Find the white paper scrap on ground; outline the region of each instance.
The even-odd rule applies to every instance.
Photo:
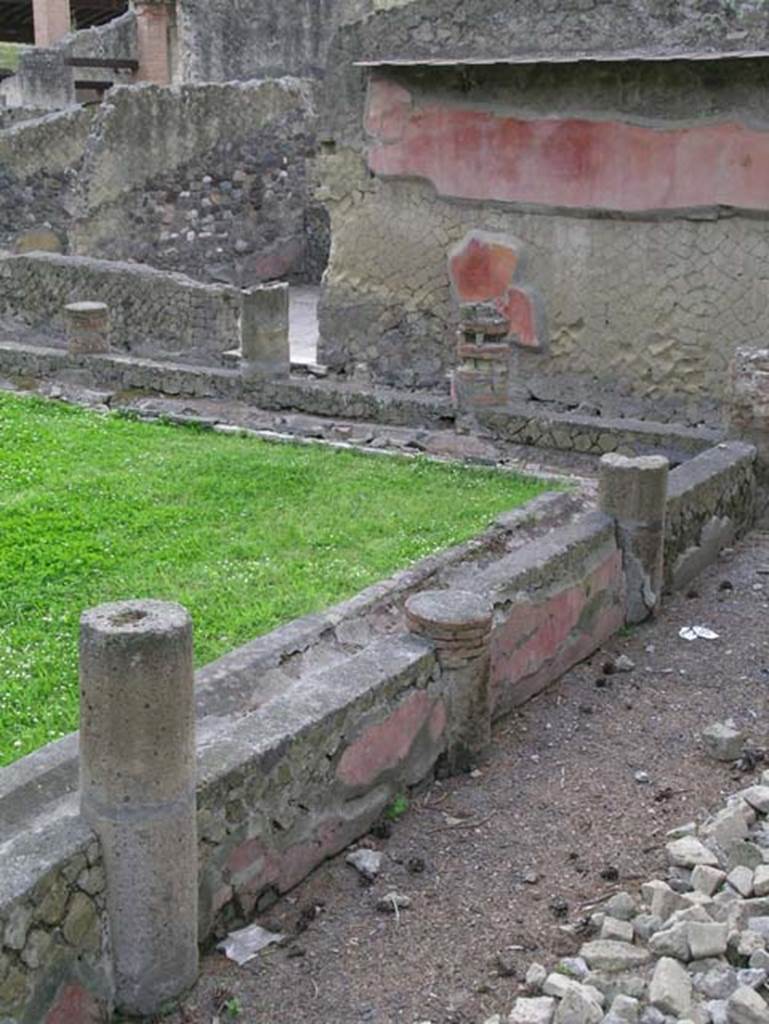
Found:
[[[228,958],[242,966],[257,956],[261,950],[272,944],[281,942],[286,937],[282,934],[270,932],[257,925],[252,925],[245,928],[232,932],[223,941],[218,944],[217,949],[222,950]]]
[[[698,639],[715,640],[719,639],[718,633],[705,626],[697,625],[682,628],[679,632],[679,636],[684,639],[690,641]]]

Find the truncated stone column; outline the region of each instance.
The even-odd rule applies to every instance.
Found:
[[[754,444],[758,450],[758,462],[762,483],[769,482],[769,349],[752,349],[744,348],[736,351],[730,367],[730,375],[725,407],[727,428],[731,436],[741,438]]]
[[[117,1008],[128,1015],[153,1015],[195,982],[198,969],[197,921],[198,901],[192,626],[188,614],[181,606],[154,601],[133,601],[103,606],[82,615],[80,641],[81,723],[80,732],[80,789],[82,814],[101,840],[107,883],[107,900]]]
[[[245,379],[261,380],[287,377],[290,371],[289,316],[289,284],[281,283],[259,286],[244,291],[241,327],[241,348],[242,372]]]
[[[493,620],[493,609],[490,603],[472,592],[444,590],[423,592],[410,597],[406,604],[406,617],[410,631],[430,640],[434,645],[440,664],[449,718],[447,760],[451,772],[467,771],[491,740],[491,713],[489,693],[490,663],[490,637]]]
[[[616,520],[619,542],[622,549],[627,588],[626,619],[628,623],[639,623],[659,611],[664,577],[663,569],[667,489],[669,466],[668,460],[661,456],[647,456],[631,458],[612,453],[602,456],[599,497],[601,510]]]
[[[460,309],[460,321],[457,350],[458,365],[454,375],[454,400],[459,410],[471,412],[475,409],[506,405],[509,399],[510,383],[511,343],[505,338],[509,331],[509,323],[495,308],[491,303],[465,304]]]
[[[67,328],[68,347],[70,354],[94,354],[108,352],[110,347],[109,336],[110,327],[108,306],[104,303],[87,301],[68,304],[65,308]]]

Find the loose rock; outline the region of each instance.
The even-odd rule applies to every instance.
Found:
[[[651,980],[649,991],[649,1000],[652,1005],[663,1012],[679,1018],[685,1018],[691,1011],[692,987],[691,979],[684,968],[677,961],[667,957],[663,957],[659,960]]]
[[[348,854],[345,859],[347,863],[354,867],[365,880],[372,881],[378,876],[381,870],[384,855],[380,852],[367,849],[360,849]]]
[[[725,723],[715,723],[703,731],[702,736],[706,751],[713,759],[724,762],[736,761],[741,755],[745,738],[743,733],[732,726]]]
[[[763,999],[750,987],[741,987],[734,992],[727,1002],[726,1013],[728,1024],[769,1024],[769,1009]]]

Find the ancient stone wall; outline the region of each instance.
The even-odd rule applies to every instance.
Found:
[[[445,657],[437,643],[413,634],[412,597],[428,589],[439,598],[456,593],[482,600],[495,624],[488,643],[491,668],[475,680],[483,691],[486,722],[520,704],[601,646],[625,621],[625,579],[614,519],[599,512],[581,514],[579,499],[561,494],[542,496],[528,507],[503,516],[478,538],[428,559],[327,611],[291,623],[231,653],[196,674],[198,755],[197,773],[201,940],[238,924],[269,905],[323,861],[366,832],[395,796],[429,776],[465,723],[456,700],[458,641],[451,641],[452,657]],[[77,746],[73,736],[43,749],[0,772],[0,816],[5,870],[0,878],[0,1013],[22,1024],[77,1024],[110,1009],[109,936],[103,909],[104,880],[98,847],[76,810]],[[734,506],[727,465],[717,450],[700,460],[677,494],[704,487],[726,499],[735,515],[744,515],[754,496],[751,486],[741,492],[745,507]],[[746,470],[750,451],[728,453]]]
[[[229,0],[181,0],[178,9],[180,72],[183,80],[201,82],[241,80],[292,75],[300,77],[321,77],[325,72],[328,49],[335,30],[343,22],[367,12],[372,0],[263,0],[246,4],[234,3]]]
[[[752,527],[756,512],[757,476],[756,449],[750,444],[734,441],[707,450],[675,469],[670,476],[668,491],[665,554],[666,582],[669,587],[677,589],[684,587],[709,564],[713,562],[722,548],[731,546]]]
[[[330,112],[337,149],[322,156],[323,193],[332,215],[333,252],[321,308],[321,360],[347,372],[364,362],[379,380],[421,386],[442,384],[455,362],[456,301],[449,274],[449,257],[476,232],[506,239],[519,260],[518,287],[537,294],[544,325],[542,344],[522,346],[516,362],[515,376],[534,397],[546,401],[603,404],[611,394],[627,415],[648,415],[660,406],[656,419],[714,417],[734,348],[767,332],[769,308],[761,282],[769,256],[769,206],[760,190],[769,126],[762,110],[769,93],[769,61],[736,60],[723,63],[614,63],[598,65],[378,71],[373,78],[366,113],[359,102],[357,135],[349,118],[356,91]],[[651,143],[671,150],[650,161]],[[679,165],[690,168],[679,180],[672,171]]]
[[[110,342],[113,350],[164,359],[181,359],[194,364],[220,364],[223,352],[239,347],[242,297],[239,291],[228,286],[203,284],[178,274],[171,275],[141,265],[54,254],[32,254],[0,258],[0,319],[17,331],[46,339],[53,344],[62,344],[66,332],[65,305],[74,302],[91,301],[107,303],[110,320]]]
[[[109,69],[69,68],[64,64],[65,58],[76,57],[99,58],[135,58],[137,46],[135,14],[131,11],[103,25],[71,33],[49,48],[31,48],[22,53],[17,74],[0,84],[0,96],[12,107],[38,105],[46,109],[58,109],[73,104],[75,99],[74,80],[96,80],[130,78],[130,72],[121,72],[116,75]]]
[[[77,109],[0,131],[0,245],[11,246],[19,230],[47,223],[61,236],[62,248],[75,253],[118,260],[135,260],[165,269],[185,272],[206,281],[223,281],[244,286],[275,277],[317,282],[327,260],[328,228],[323,208],[312,199],[314,139],[311,96],[302,82],[287,81],[164,89],[148,86],[115,89],[102,106]]]

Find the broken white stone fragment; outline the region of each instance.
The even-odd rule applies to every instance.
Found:
[[[699,865],[693,869],[692,878],[692,884],[695,890],[711,897],[719,888],[723,883],[726,878],[726,873],[717,868],[705,865]]]
[[[753,890],[756,897],[761,897],[769,895],[769,864],[762,864],[755,869],[753,881]]]
[[[671,927],[655,933],[649,940],[649,948],[656,956],[670,957],[687,962],[690,958],[690,953],[688,933],[688,922],[680,922]]]
[[[689,947],[691,959],[696,960],[712,957],[718,957],[726,954],[728,939],[728,926],[724,924],[712,923],[688,922],[687,928]]]
[[[738,866],[728,873],[727,880],[728,884],[744,898],[750,897],[753,891],[754,885],[753,881],[754,877],[753,871],[744,866]]]
[[[576,983],[567,990],[564,996],[560,1001],[555,1013],[555,1024],[600,1024],[603,1017],[602,1007],[584,991],[583,987]]]
[[[384,855],[380,852],[368,849],[359,849],[348,854],[345,859],[347,863],[356,869],[363,878],[369,881],[373,881],[379,874],[381,870]]]
[[[580,954],[586,961],[592,970],[597,970],[610,972],[630,970],[649,962],[650,954],[647,949],[627,943],[616,941],[599,939],[581,946]]]
[[[551,1024],[555,1012],[556,1000],[551,997],[517,997],[508,1019],[509,1024]]]
[[[753,786],[742,791],[739,795],[757,811],[764,815],[769,814],[769,785],[764,784]]]
[[[718,857],[695,837],[687,836],[666,845],[666,850],[669,861],[673,866],[688,868],[693,868],[699,865],[718,867]]]
[[[692,983],[688,974],[678,961],[664,956],[657,963],[649,988],[649,1002],[664,1013],[680,1018],[686,1017],[691,1009]]]
[[[634,936],[633,924],[629,922],[608,916],[604,918],[600,934],[601,939],[622,941],[632,943]]]
[[[750,987],[744,986],[737,989],[730,997],[727,1002],[726,1013],[728,1024],[769,1024],[769,1008],[761,996]]]

